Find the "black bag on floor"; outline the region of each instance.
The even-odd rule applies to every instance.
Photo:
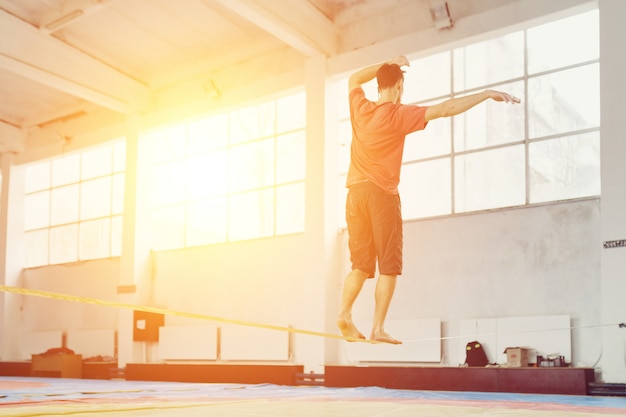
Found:
[[[490,363],[483,348],[482,344],[477,341],[473,341],[466,344],[466,356],[465,365],[471,367],[483,367]]]

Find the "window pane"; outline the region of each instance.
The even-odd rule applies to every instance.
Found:
[[[427,128],[407,135],[404,148],[403,161],[406,162],[411,161],[449,154],[451,151],[451,118],[441,118],[429,122]]]
[[[49,254],[50,252],[50,264],[56,264],[72,262],[76,262],[78,259],[78,223],[74,223],[69,225],[51,228],[50,233]]]
[[[123,226],[123,216],[115,216],[110,220],[112,221],[111,232],[111,256],[121,256],[122,252]]]
[[[273,189],[267,189],[236,195],[231,197],[229,224],[229,240],[233,241],[271,236],[274,232],[274,194]]]
[[[455,212],[461,212],[521,205],[525,204],[524,146],[519,145],[455,157]]]
[[[529,148],[530,182],[530,203],[600,195],[600,146],[599,131],[590,133],[530,143]]]
[[[31,230],[50,226],[50,191],[43,191],[33,194],[26,195],[24,199],[24,230]]]
[[[403,165],[402,170],[402,180],[399,187],[402,204],[402,214],[404,220],[409,219],[449,214],[452,206],[451,197],[451,167],[450,158],[445,158],[425,162]]]
[[[80,260],[105,258],[110,256],[110,252],[111,222],[110,218],[104,218],[80,223],[79,248],[79,258]]]
[[[186,160],[179,160],[154,167],[153,202],[156,207],[161,207],[166,205],[180,203],[184,201],[186,187],[184,186],[187,180],[187,173]]]
[[[230,183],[230,191],[235,192],[272,185],[274,181],[274,139],[269,139],[231,148],[229,173]]]
[[[117,214],[123,213],[125,177],[124,170],[126,163],[126,140],[117,139],[109,144],[70,155],[63,155],[43,164],[34,165],[26,168],[27,188],[35,189],[44,185],[48,188],[44,192],[26,194],[24,204],[24,231],[46,228],[45,234],[34,234],[27,238],[25,250],[35,255],[25,257],[26,267],[31,267],[40,262],[45,265],[78,261],[111,256],[111,236],[112,230],[117,233],[115,245],[119,255],[121,251],[121,215],[112,226],[111,211],[112,204]],[[98,222],[79,223],[82,220],[91,220],[101,217],[108,217]]]
[[[486,147],[523,140],[525,136],[524,119],[524,106],[508,104],[489,100],[463,113],[454,117],[454,135],[455,151],[462,151]],[[497,88],[519,97],[524,103],[524,87],[522,82],[512,83]]]
[[[51,212],[50,219],[50,225],[53,226],[73,222],[77,222],[79,218],[79,185],[77,184],[56,188],[51,190],[51,201],[50,208]]]
[[[206,201],[190,204],[188,208],[186,240],[187,246],[193,246],[226,242],[227,238],[228,213],[227,197],[220,197]]]
[[[362,89],[364,90],[365,96],[365,97],[371,101],[377,101],[379,94],[378,96],[378,91],[377,82],[375,78],[369,82],[365,83],[367,84],[362,85]],[[347,103],[348,109],[349,112],[349,96],[347,95],[345,99]],[[406,99],[404,102],[407,103]]]
[[[346,187],[347,178],[347,174],[343,174],[339,176],[338,187],[338,196],[339,194],[338,203],[338,211],[337,209],[338,216],[337,220],[340,227],[345,228],[347,227],[345,216],[346,209],[346,205],[348,189]],[[402,182],[399,186],[402,187]]]
[[[25,172],[25,194],[50,188],[51,182],[51,162],[44,162],[27,166]]]
[[[529,93],[528,97],[529,105],[529,138],[536,138],[560,133],[564,133],[600,126],[599,75],[599,64],[590,65],[539,77],[530,79],[528,85]]]
[[[276,131],[280,133],[303,128],[306,126],[306,96],[304,92],[300,93],[294,94],[278,99],[276,103]]]
[[[111,146],[105,146],[103,147],[99,147],[82,153],[81,175],[81,179],[85,180],[110,174],[112,173],[113,165],[113,150]]]
[[[99,217],[109,216],[111,213],[112,198],[111,191],[111,186],[112,176],[107,176],[105,177],[92,180],[81,183],[80,216],[81,220],[93,219]]]
[[[344,119],[349,118],[349,102],[348,97],[349,93],[348,91],[349,87],[347,78],[341,78],[333,81],[331,90],[333,96],[328,99],[331,100],[335,99],[335,103],[331,103],[332,105],[336,105],[337,113],[337,118],[340,120]],[[326,105],[330,105],[327,102]]]
[[[598,9],[529,29],[527,33],[529,74],[548,70],[597,59],[599,55],[599,26]]]
[[[305,131],[298,131],[293,133],[277,137],[276,152],[277,163],[276,164],[276,182],[279,184],[294,181],[304,180],[305,176],[306,162],[306,152]]]
[[[119,214],[123,213],[124,205],[125,181],[125,174],[123,173],[113,175],[112,179],[113,183],[112,196],[112,209],[111,214]]]
[[[228,151],[226,150],[216,151],[199,155],[188,159],[188,170],[189,174],[187,182],[188,192],[188,200],[192,201],[214,196],[225,195],[228,190],[228,183],[227,179],[228,167]]]
[[[516,32],[511,34],[460,48],[454,50],[454,91],[462,91],[488,85],[524,76],[524,41],[523,32]]]
[[[402,68],[406,70],[405,77],[402,100],[403,103],[412,103],[426,100],[438,97],[449,95],[451,90],[450,83],[450,73],[451,69],[450,60],[450,52],[448,51],[411,61],[409,68]]]
[[[183,125],[174,126],[151,132],[148,137],[149,137],[153,144],[153,154],[154,162],[163,162],[182,157],[186,154],[187,138],[187,126],[183,124]]]
[[[276,188],[276,234],[280,235],[303,232],[305,219],[305,204],[304,183],[297,183]]]
[[[147,142],[171,151],[173,146],[163,146],[163,138],[187,135],[187,147],[184,153],[175,159],[162,155],[154,160],[161,162],[169,158],[168,163],[155,164],[153,169],[154,187],[153,205],[158,212],[157,217],[167,219],[159,227],[164,229],[156,239],[153,248],[157,250],[271,236],[275,234],[275,220],[276,204],[274,188],[278,184],[286,184],[303,181],[306,174],[306,96],[303,91],[243,108],[231,112],[196,120],[177,127],[165,135],[157,130],[146,136]],[[166,206],[177,206],[169,211]],[[284,135],[275,135],[279,129]]]
[[[126,141],[117,141],[113,146],[113,172],[117,172],[124,171],[126,167]]]
[[[198,120],[189,124],[188,132],[189,134],[189,154],[191,155],[203,152],[224,148],[228,145],[228,114],[218,115],[219,116],[208,117]]]
[[[184,247],[185,217],[185,208],[181,204],[180,206],[170,207],[154,210],[152,219],[153,245],[154,250],[164,250]]]
[[[27,250],[25,250],[24,263],[25,267],[34,267],[46,265],[48,264],[49,233],[49,229],[44,229],[25,233],[24,245]]]
[[[231,144],[235,144],[244,142],[269,136],[274,133],[274,102],[268,102],[253,106],[241,109],[231,113],[230,124],[230,135]]]
[[[52,187],[60,186],[78,182],[80,179],[80,154],[75,154],[73,155],[68,155],[52,161]]]
[[[349,168],[352,134],[352,129],[350,120],[346,120],[339,123],[338,142],[339,149],[338,162],[338,171],[342,173],[347,173]]]
[[[413,62],[405,75],[404,103],[435,104],[450,95],[449,85],[454,86],[454,92],[469,94],[482,88],[491,88],[508,92],[523,100],[519,106],[489,101],[455,117],[431,121],[426,129],[407,136],[404,148],[401,188],[403,218],[423,217],[449,213],[450,201],[453,206],[452,213],[496,208],[600,195],[599,131],[600,120],[599,65],[599,36],[598,11],[594,10],[580,15],[476,43]],[[349,161],[350,126],[345,102],[338,123],[339,137],[337,141],[339,170],[339,223],[344,225],[345,177]],[[375,81],[365,84],[367,98],[376,100]],[[444,162],[447,155],[452,155],[452,168],[445,169]],[[337,85],[336,91],[347,90],[347,78]],[[428,172],[430,163],[437,165],[439,171]],[[434,201],[428,198],[437,195]]]

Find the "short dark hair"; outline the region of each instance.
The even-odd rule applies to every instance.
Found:
[[[385,63],[377,70],[376,76],[379,88],[383,89],[391,87],[396,84],[397,80],[404,79],[404,71],[402,71],[399,65],[395,64],[391,64]]]

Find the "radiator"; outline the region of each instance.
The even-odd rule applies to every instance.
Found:
[[[226,325],[221,327],[221,360],[246,361],[286,361],[290,359],[290,335],[287,331],[282,331],[244,326]]]
[[[204,326],[163,326],[159,328],[159,339],[158,346],[160,359],[164,361],[171,360],[217,360],[217,354],[218,341],[217,332],[217,326],[213,325],[208,325]]]

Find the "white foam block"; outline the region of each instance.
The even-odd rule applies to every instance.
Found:
[[[217,346],[218,342],[217,333],[217,326],[213,325],[208,325],[204,326],[163,326],[159,328],[159,356],[161,360],[217,360]]]

